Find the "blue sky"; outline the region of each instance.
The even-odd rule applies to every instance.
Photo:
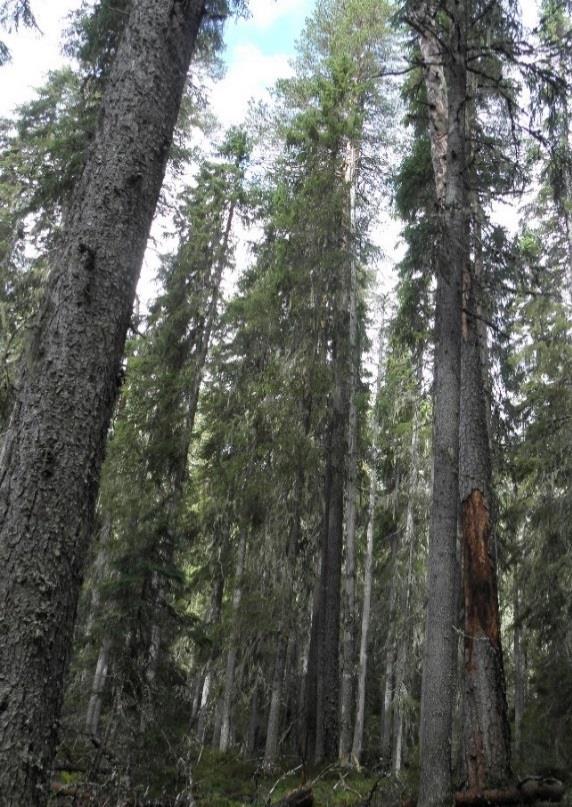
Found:
[[[278,53],[292,54],[294,49],[294,43],[299,36],[306,18],[311,12],[314,4],[313,0],[256,0],[251,1],[252,17],[248,19],[240,19],[231,21],[227,26],[225,34],[225,40],[227,44],[227,57],[231,58],[235,47],[248,41],[264,54],[269,56]]]
[[[224,57],[228,67],[227,75],[216,90],[214,102],[215,112],[222,111],[225,124],[231,120],[234,124],[245,113],[250,96],[260,96],[277,78],[288,73],[288,61],[294,53],[295,42],[299,37],[306,17],[312,10],[315,0],[250,0],[251,15],[248,19],[232,20],[227,24],[225,34],[226,49]],[[0,115],[6,115],[18,104],[28,101],[33,95],[33,88],[42,84],[48,71],[61,66],[64,61],[60,51],[60,36],[65,24],[66,15],[80,6],[80,0],[35,0],[33,6],[42,34],[24,29],[1,38],[8,41],[13,57],[12,63],[1,69]]]
[[[224,126],[238,123],[244,118],[250,97],[264,97],[265,90],[273,85],[278,78],[291,74],[289,63],[295,51],[295,44],[301,33],[306,17],[311,14],[315,0],[250,0],[251,15],[248,19],[231,20],[227,25],[225,32],[226,47],[224,57],[227,67],[227,73],[223,80],[213,87],[211,94],[211,103],[213,110]]]

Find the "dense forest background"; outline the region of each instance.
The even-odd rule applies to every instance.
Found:
[[[318,0],[298,42],[292,77],[278,81],[269,102],[253,104],[243,125],[222,132],[208,107],[208,82],[220,72],[225,18],[248,10],[219,1],[204,4],[156,214],[168,237],[161,242],[156,298],[124,317],[127,339],[116,381],[117,395],[106,444],[83,563],[64,553],[54,591],[81,585],[71,652],[45,645],[67,670],[48,775],[53,804],[271,804],[296,787],[295,804],[335,804],[390,804],[419,793],[419,804],[450,804],[454,790],[474,799],[482,791],[561,798],[572,772],[572,227],[572,10],[567,0],[540,0],[536,28],[528,31],[513,0],[393,3],[389,0]],[[35,325],[48,317],[41,301],[55,293],[56,264],[102,128],[102,110],[119,84],[113,65],[136,15],[129,0],[97,0],[73,13],[62,44],[75,65],[52,73],[33,99],[0,124],[0,432],[10,435],[10,415],[45,348]],[[0,2],[0,23],[34,25],[33,9],[23,0]],[[93,272],[101,253],[80,242],[82,271]],[[0,796],[0,805],[44,804],[43,797]],[[387,209],[400,231],[399,261],[387,225]],[[131,110],[128,105],[113,110],[118,131]],[[71,491],[58,530],[77,505]],[[23,565],[5,577],[36,579]],[[146,170],[143,161],[127,183],[136,186]],[[93,304],[89,283],[78,307]],[[73,376],[61,376],[62,391],[76,384]],[[138,251],[125,236],[117,250]],[[85,355],[99,338],[86,335]]]

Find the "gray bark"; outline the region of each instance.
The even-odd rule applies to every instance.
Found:
[[[282,693],[286,663],[288,642],[286,634],[281,633],[278,637],[273,678],[265,748],[264,761],[266,765],[272,765],[276,759],[278,752],[278,746],[282,700]]]
[[[189,64],[204,9],[203,1],[141,0],[132,8],[107,84],[94,141],[69,209],[34,338],[28,351],[0,461],[0,637],[0,752],[0,788],[6,805],[45,805],[71,639],[107,430],[117,392],[120,363],[145,246],[160,189]]]
[[[448,47],[440,49],[440,59],[444,65],[447,88],[447,125],[446,180],[443,204],[439,206],[441,231],[439,235],[435,324],[436,332],[434,387],[433,479],[428,568],[427,609],[420,724],[420,778],[419,807],[439,807],[450,804],[452,799],[451,760],[452,709],[455,690],[456,608],[456,553],[459,483],[458,465],[461,358],[461,302],[462,272],[468,261],[465,126],[466,80],[466,43],[467,9],[464,2],[448,3],[451,33]]]
[[[491,789],[507,785],[512,779],[510,760],[510,738],[500,631],[500,619],[497,588],[496,555],[491,478],[492,472],[489,439],[489,423],[485,385],[486,370],[482,365],[483,352],[481,348],[483,333],[479,325],[478,284],[477,270],[482,270],[478,262],[467,265],[464,274],[462,331],[462,359],[460,425],[460,498],[462,505],[462,533],[464,624],[464,664],[463,725],[464,770],[469,789]]]
[[[377,471],[376,467],[379,437],[379,424],[374,413],[372,428],[372,439],[373,461],[370,470],[370,479],[368,513],[367,540],[364,574],[364,587],[362,613],[356,709],[352,747],[352,758],[355,764],[359,764],[361,758],[365,717],[366,684],[368,653],[368,641],[370,620],[373,573],[373,566],[374,520],[377,496]],[[384,355],[384,324],[382,316],[382,322],[380,330],[376,389],[376,400],[380,393],[383,377]]]
[[[231,742],[231,712],[236,662],[238,653],[238,618],[242,594],[242,588],[246,551],[246,529],[241,529],[236,565],[235,582],[232,604],[232,626],[225,670],[224,687],[221,708],[221,723],[219,745],[219,750],[224,752],[229,749]]]
[[[345,519],[344,607],[342,651],[342,666],[339,757],[342,762],[349,762],[352,742],[352,719],[355,676],[356,612],[355,599],[355,546],[357,479],[357,412],[356,399],[359,368],[359,358],[357,340],[357,270],[354,252],[355,206],[358,156],[356,146],[349,142],[347,150],[345,179],[349,190],[348,232],[348,246],[350,258],[350,303],[349,340],[350,355],[348,441]]]
[[[292,645],[292,636],[290,630],[291,612],[294,602],[294,589],[292,583],[296,576],[295,561],[300,539],[301,527],[301,502],[303,494],[304,480],[304,466],[298,465],[293,492],[293,508],[291,525],[288,536],[288,542],[285,561],[282,565],[282,591],[283,603],[277,639],[277,644],[273,677],[265,747],[264,761],[266,765],[273,765],[278,752],[284,681],[289,649]]]
[[[205,741],[211,689],[214,672],[214,664],[220,652],[219,642],[213,640],[210,653],[206,665],[200,693],[197,721],[197,736],[200,743],[204,745]],[[216,627],[220,624],[222,611],[222,604],[224,589],[224,577],[222,569],[222,558],[224,547],[220,547],[216,562],[209,617],[209,627]]]
[[[94,675],[90,697],[87,711],[85,728],[86,732],[90,737],[99,738],[99,725],[100,721],[103,695],[107,678],[107,675],[111,645],[111,638],[105,637],[102,642]]]
[[[521,757],[522,735],[522,724],[526,701],[526,659],[524,649],[523,627],[521,620],[522,616],[518,578],[514,582],[514,622],[513,647],[515,670],[514,709],[514,755],[517,760]]]
[[[395,672],[395,686],[393,732],[392,765],[393,775],[398,776],[401,771],[403,743],[403,701],[405,690],[411,640],[411,603],[413,580],[413,565],[415,530],[415,498],[419,481],[419,407],[416,406],[413,419],[410,455],[411,466],[408,483],[409,492],[406,513],[404,537],[404,547],[407,553],[407,567],[404,596],[403,613],[404,627],[398,647]],[[423,360],[423,352],[419,351],[417,374],[418,388],[421,392]]]

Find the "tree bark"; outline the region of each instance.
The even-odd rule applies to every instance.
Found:
[[[204,1],[140,0],[132,9],[107,83],[95,139],[70,207],[35,334],[28,351],[0,461],[0,620],[0,750],[0,790],[8,805],[44,805],[48,797],[48,779],[56,744],[57,726],[77,604],[106,435],[118,386],[120,363],[144,250],[161,185],[191,56],[204,10]]]
[[[352,758],[358,766],[361,758],[365,718],[366,681],[367,672],[369,627],[370,623],[372,587],[373,579],[373,559],[375,519],[375,512],[377,497],[377,459],[379,436],[379,423],[374,412],[372,428],[372,446],[373,456],[370,471],[370,479],[367,534],[367,541],[364,574],[364,587],[362,613],[356,709],[352,747]],[[379,337],[378,360],[376,388],[376,401],[379,396],[382,385],[385,347],[384,342],[384,322],[382,313],[382,320]]]
[[[513,647],[515,670],[514,695],[514,755],[517,760],[521,757],[522,737],[522,724],[526,701],[526,660],[524,648],[524,643],[519,584],[517,570],[514,585],[514,624]]]
[[[99,725],[101,714],[102,702],[107,676],[111,646],[111,638],[105,637],[102,642],[100,651],[93,679],[91,694],[88,705],[85,728],[87,734],[91,737],[97,739],[99,736]]]
[[[349,279],[342,272],[337,292],[333,352],[334,387],[332,395],[330,448],[328,459],[330,470],[328,525],[321,572],[324,589],[321,620],[322,634],[319,647],[318,710],[318,738],[316,746],[316,761],[337,759],[339,746],[339,695],[340,691],[339,668],[341,580],[343,540],[344,508],[344,491],[346,471],[347,435],[349,412],[348,380],[349,376]],[[322,748],[318,740],[323,742]]]
[[[501,642],[496,569],[496,556],[491,488],[491,465],[487,411],[479,331],[476,280],[473,266],[467,264],[464,274],[464,311],[462,321],[462,359],[460,449],[460,497],[462,504],[462,538],[464,617],[464,708],[463,725],[464,769],[469,789],[491,789],[506,786],[512,779],[510,760],[510,738]]]
[[[392,757],[392,768],[394,776],[399,776],[401,769],[403,746],[403,697],[405,688],[412,634],[410,623],[411,617],[411,602],[413,582],[413,565],[415,530],[415,501],[419,479],[419,447],[420,407],[416,405],[413,417],[410,456],[411,463],[408,484],[409,491],[406,512],[404,539],[404,548],[407,553],[407,565],[403,609],[404,631],[398,646],[395,673],[395,686]],[[420,349],[417,362],[417,373],[418,391],[421,395],[423,364],[423,351]]]
[[[232,604],[232,625],[230,639],[230,644],[227,656],[221,714],[221,725],[219,745],[219,750],[224,752],[229,749],[231,741],[231,711],[236,661],[238,653],[238,617],[242,595],[242,588],[246,551],[246,531],[243,527],[241,531],[236,565],[235,582]]]
[[[464,2],[447,3],[450,22],[450,37],[446,48],[440,48],[440,63],[444,64],[447,87],[447,133],[445,193],[439,212],[440,233],[438,239],[436,311],[435,316],[436,339],[435,352],[433,446],[433,480],[428,567],[428,594],[420,724],[420,789],[419,804],[423,807],[449,807],[452,799],[451,764],[452,707],[455,690],[456,552],[459,485],[459,418],[461,362],[461,304],[462,272],[468,261],[465,124],[466,80],[466,43],[467,9]],[[434,18],[428,15],[422,21],[428,36],[433,36]]]
[[[392,536],[391,580],[389,600],[388,627],[385,650],[385,670],[383,692],[380,753],[383,764],[389,768],[391,763],[393,719],[393,703],[395,687],[395,679],[394,675],[397,650],[396,625],[397,584],[397,569],[399,550],[399,535]]]
[[[356,611],[355,598],[355,546],[357,479],[357,433],[358,429],[356,397],[359,372],[359,361],[357,323],[357,269],[355,257],[355,214],[358,150],[355,144],[350,142],[347,146],[345,179],[349,195],[347,232],[347,245],[349,261],[350,285],[349,349],[350,355],[348,437],[345,519],[344,600],[342,654],[342,674],[340,700],[340,733],[339,756],[342,763],[349,763],[352,743],[352,728],[355,676]]]

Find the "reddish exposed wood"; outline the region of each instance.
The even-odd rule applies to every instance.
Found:
[[[313,807],[314,803],[313,793],[311,788],[299,788],[286,796],[272,807]]]
[[[494,569],[490,553],[491,525],[489,510],[483,494],[480,490],[473,490],[463,503],[463,530],[465,555],[464,560],[465,587],[466,633],[468,638],[473,639],[480,635],[486,636],[497,647],[500,633]]]

